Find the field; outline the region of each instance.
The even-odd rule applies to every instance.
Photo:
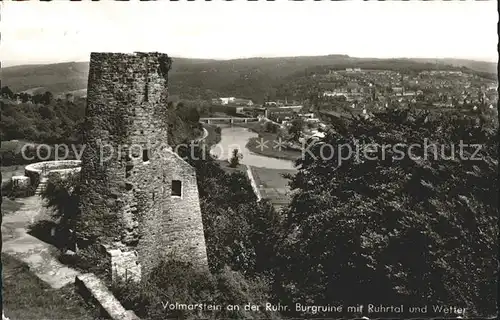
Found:
[[[269,199],[274,206],[281,207],[288,204],[290,200],[290,190],[288,186],[289,180],[282,175],[289,174],[293,175],[297,172],[296,170],[276,169],[265,168],[250,166],[255,182],[263,199]],[[229,167],[229,163],[226,161],[218,160],[221,167],[228,174],[236,172],[240,172],[246,175],[247,169],[247,165],[239,165],[238,167],[234,168]]]
[[[288,173],[292,175],[296,173],[296,170],[290,170],[280,169],[282,170],[256,167],[251,167],[253,176],[263,198],[269,199],[273,205],[280,207],[288,204],[290,200],[290,190],[288,186],[289,180],[282,176]]]
[[[301,152],[294,150],[288,149],[284,149],[279,150],[273,147],[275,141],[279,141],[277,135],[273,134],[258,134],[261,136],[258,138],[250,138],[246,146],[248,149],[254,153],[269,157],[281,159],[294,161],[301,157]],[[260,142],[262,138],[265,143],[267,140],[266,147],[262,148]]]

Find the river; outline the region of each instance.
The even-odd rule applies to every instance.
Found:
[[[237,148],[243,156],[239,163],[252,166],[273,169],[294,169],[294,165],[292,161],[268,157],[251,152],[246,146],[250,138],[257,137],[259,135],[246,128],[234,126],[236,127],[221,127],[221,141],[211,149],[211,153],[222,160],[226,160],[232,157],[232,151]]]

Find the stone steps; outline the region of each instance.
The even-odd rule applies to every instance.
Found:
[[[37,187],[35,191],[35,195],[40,196],[47,186],[48,182],[48,179],[46,178],[41,178],[39,182]]]

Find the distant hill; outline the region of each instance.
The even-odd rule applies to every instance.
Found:
[[[369,69],[414,70],[443,69],[466,69],[491,77],[496,77],[496,64],[487,62],[455,59],[390,59],[356,58],[345,55],[328,55],[324,56],[283,57],[275,58],[256,58],[224,60],[173,58],[173,65],[169,77],[171,94],[179,95],[184,99],[205,99],[216,96],[225,95],[232,95],[260,100],[270,91],[274,90],[285,81],[313,73],[322,73],[330,69],[342,69],[350,67],[357,67]],[[2,86],[8,85],[13,91],[50,91],[56,95],[68,92],[73,92],[80,95],[85,93],[87,82],[89,62],[69,62],[63,63],[40,65],[25,65],[2,68]]]
[[[497,74],[497,63],[491,62],[462,59],[446,58],[444,59],[410,59],[418,62],[431,63],[435,63],[455,66],[460,67],[465,67],[472,70],[480,72],[484,72],[488,73]]]

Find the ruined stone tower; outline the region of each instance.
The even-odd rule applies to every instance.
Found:
[[[167,145],[168,127],[164,111],[166,107],[168,77],[171,61],[167,54],[155,53],[91,53],[84,138],[85,149],[82,156],[80,218],[77,238],[104,245],[115,274],[127,273],[132,276],[146,273],[161,260],[174,259],[190,262],[199,267],[207,268],[207,256],[200,208],[195,170]]]

